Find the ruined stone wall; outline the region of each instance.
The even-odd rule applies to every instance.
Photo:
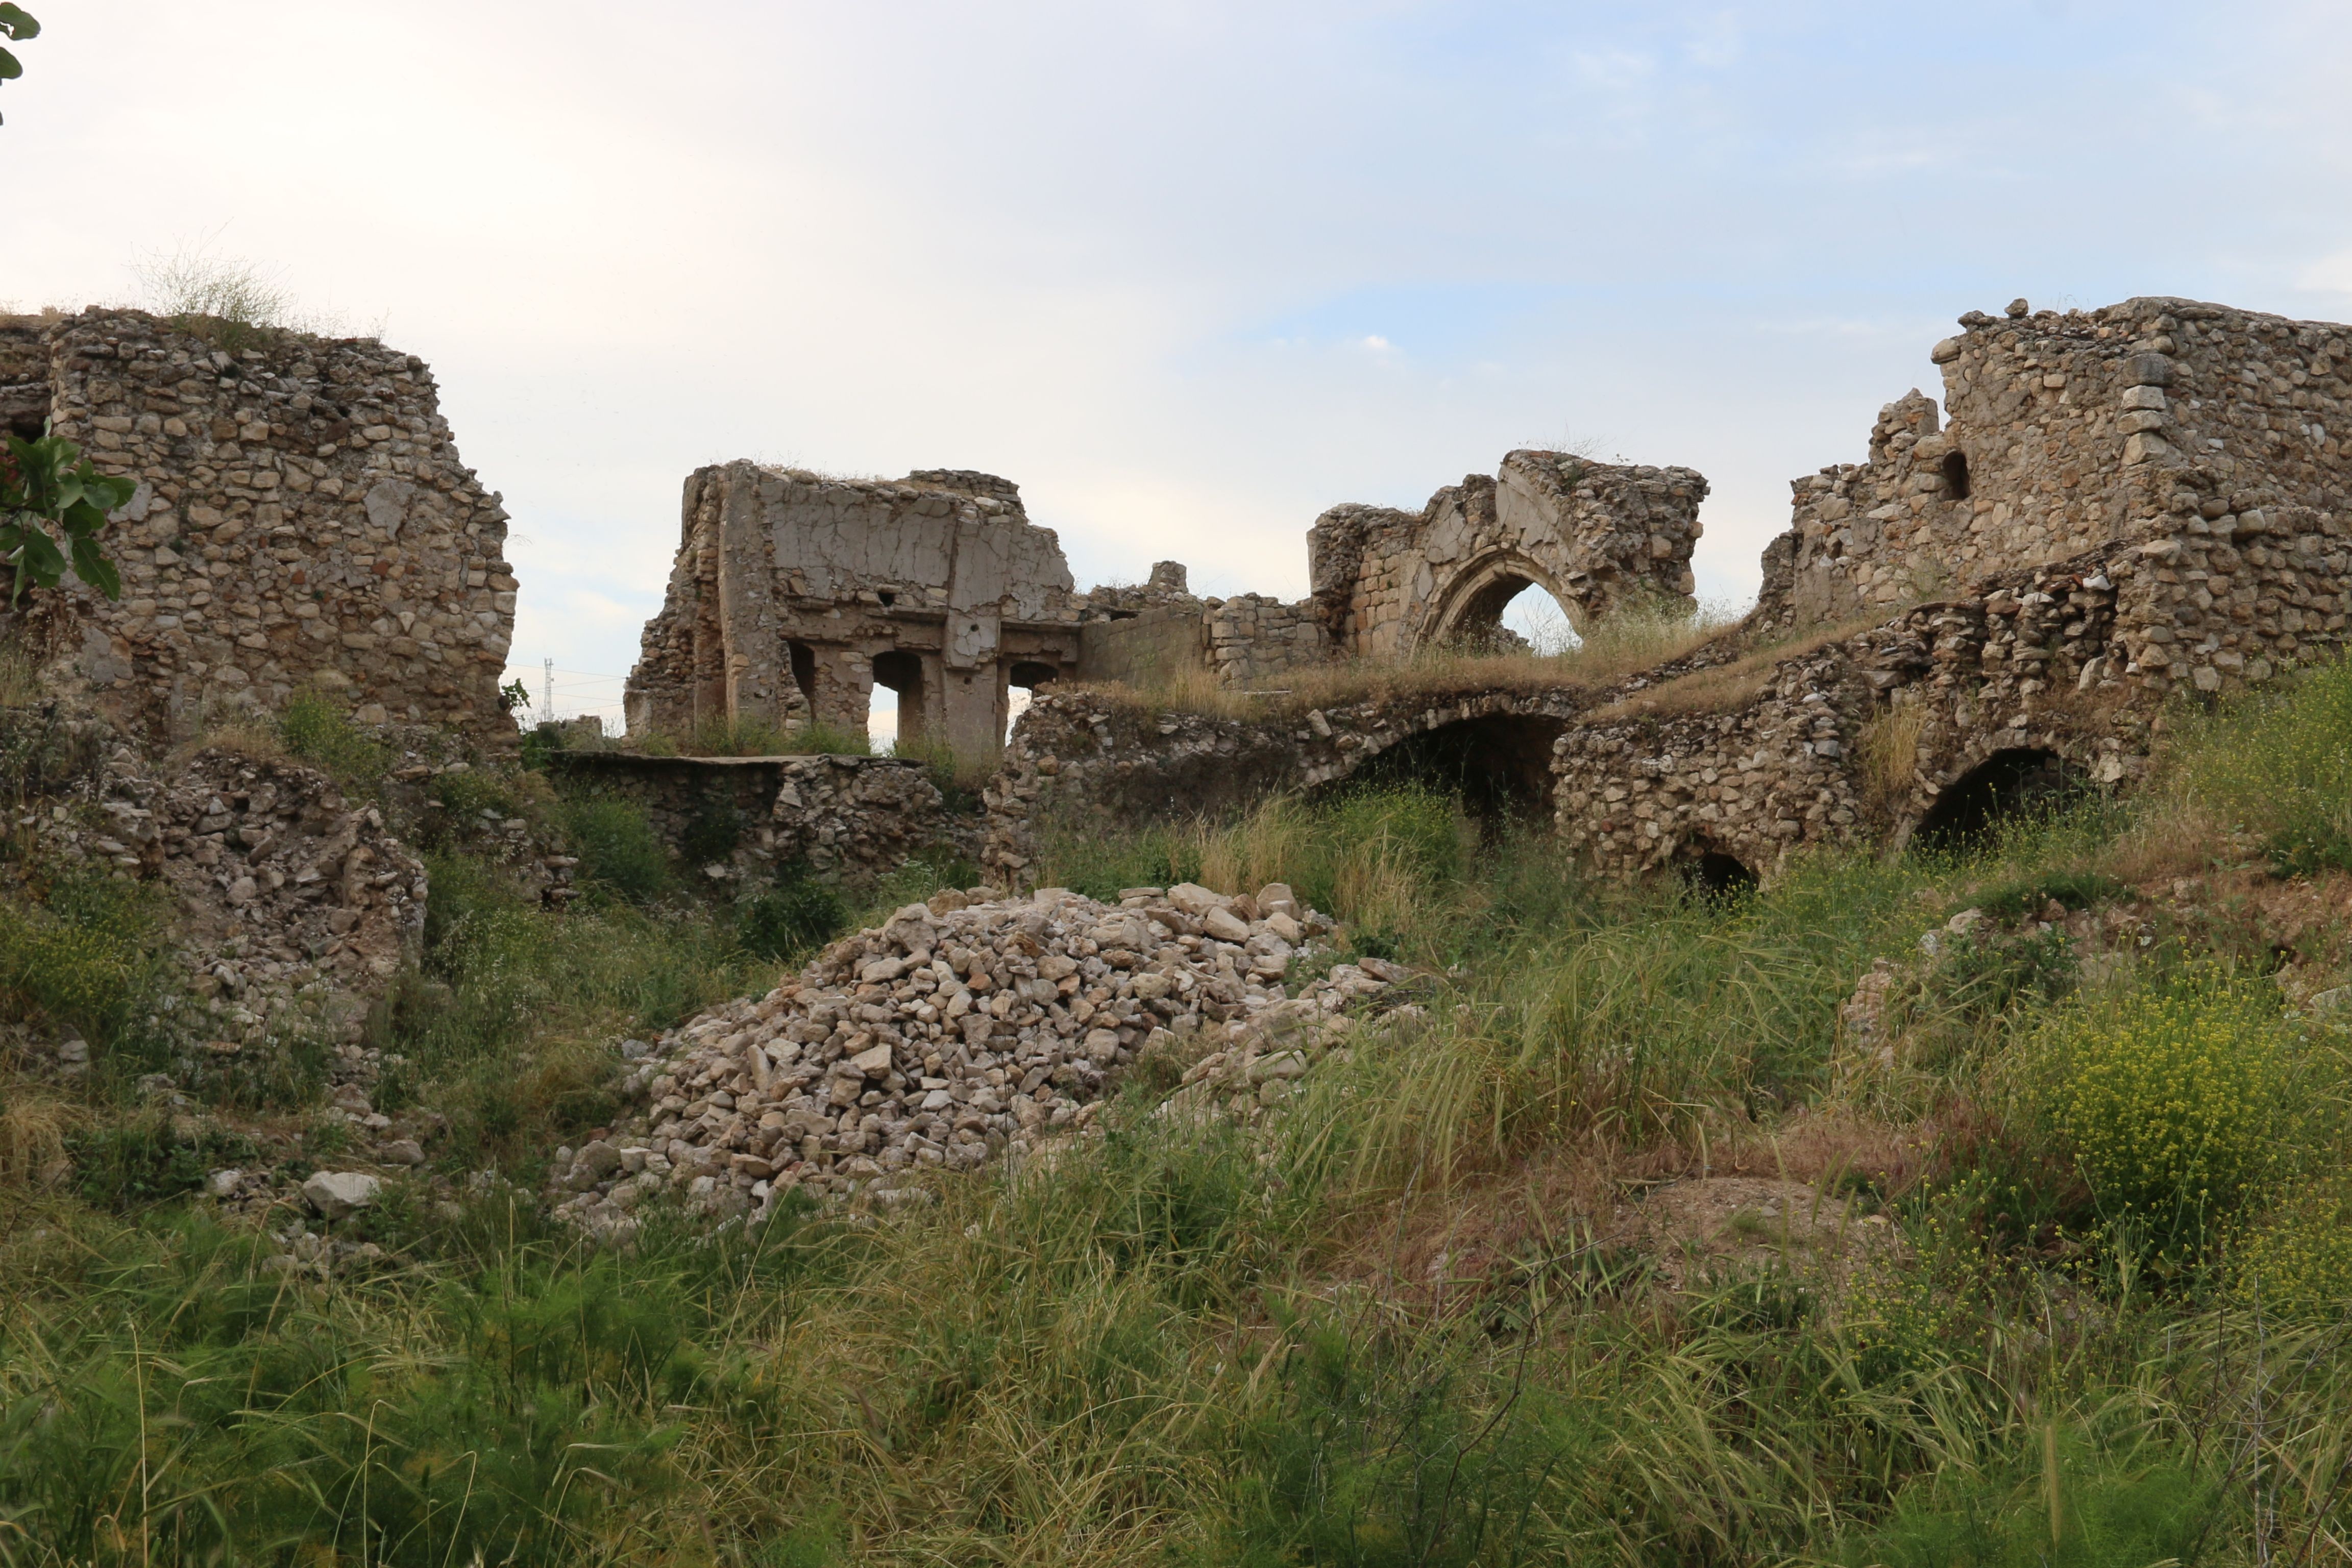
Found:
[[[119,604],[69,584],[22,617],[28,630],[65,644],[57,689],[85,692],[115,719],[160,737],[189,732],[207,707],[279,702],[308,683],[339,693],[364,721],[504,725],[497,692],[511,633],[516,583],[502,554],[508,513],[460,462],[424,362],[374,342],[277,333],[233,353],[142,312],[92,309],[74,316],[0,321],[0,406],[19,434],[35,435],[46,416],[106,471],[135,479],[138,489],[106,536],[125,584]]]
[[[983,867],[1004,886],[1028,885],[1044,833],[1127,833],[1153,823],[1223,816],[1272,794],[1309,792],[1336,784],[1394,751],[1441,731],[1532,721],[1555,727],[1594,700],[1588,692],[1564,688],[1549,691],[1478,690],[1437,695],[1413,694],[1253,718],[1153,709],[1083,689],[1041,692],[1013,731],[1001,770],[983,794],[987,813]]]
[[[980,850],[977,823],[951,812],[919,762],[872,756],[659,757],[616,752],[552,752],[549,765],[578,784],[625,796],[644,808],[657,835],[719,889],[731,894],[734,885],[761,883],[800,861],[826,879],[859,883],[895,870],[915,853],[938,847],[971,858]]]
[[[1287,603],[1255,594],[1213,602],[1205,611],[1202,630],[1209,667],[1221,686],[1234,689],[1258,689],[1276,683],[1289,670],[1328,662],[1334,651],[1314,600]]]
[[[1052,531],[1029,524],[1013,484],[990,475],[926,469],[895,481],[839,479],[740,461],[698,470],[686,482],[681,538],[663,609],[647,626],[625,700],[630,731],[688,734],[712,721],[800,722],[808,719],[862,733],[877,681],[899,690],[901,741],[937,739],[972,755],[993,753],[1002,740],[1009,684],[1075,674],[1079,661],[1078,626],[1087,615]]]
[[[1708,491],[1705,479],[1690,468],[1604,466],[1559,453],[1519,450],[1507,455],[1495,479],[1475,475],[1436,492],[1417,514],[1350,503],[1326,511],[1307,535],[1313,594],[1333,647],[1346,656],[1390,659],[1495,626],[1510,599],[1531,583],[1546,588],[1580,629],[1637,597],[1689,605],[1694,584],[1688,563],[1699,531],[1697,508]]]
[[[1721,853],[1767,875],[1801,846],[1901,840],[1952,789],[1998,753],[2048,753],[2085,784],[2105,786],[2137,779],[2144,770],[2150,721],[2142,689],[2103,676],[2106,655],[2149,568],[2131,551],[2104,561],[2095,553],[1994,579],[1982,596],[1915,605],[1871,630],[1775,659],[1657,688],[1595,712],[1557,742],[1558,828],[1601,871],[1630,876]]]
[[[1935,403],[1915,392],[1885,408],[1873,431],[1867,464],[1833,466],[1796,482],[1794,526],[1769,552],[1756,624],[1781,631],[1977,588],[1986,577],[2116,546],[2134,548],[2155,567],[2126,594],[2110,671],[2159,692],[2180,679],[2217,691],[2341,639],[2345,587],[2342,514],[2352,495],[2343,443],[2328,427],[2351,391],[2352,330],[2156,297],[2095,310],[1962,317],[1963,333],[1935,345],[1950,422],[1940,428]]]

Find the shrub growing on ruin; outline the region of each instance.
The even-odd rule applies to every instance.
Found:
[[[281,741],[295,757],[331,775],[347,792],[371,794],[380,784],[393,759],[389,749],[368,735],[335,700],[317,692],[304,691],[291,697],[276,721]]]
[[[571,848],[579,857],[581,879],[623,900],[643,905],[671,890],[673,879],[668,853],[640,805],[616,795],[594,795],[564,801],[556,813]]]
[[[736,937],[747,952],[762,960],[778,960],[823,943],[841,931],[847,918],[839,897],[801,866],[792,868],[766,888],[746,894],[735,907]]]
[[[2325,1322],[2341,1320],[2352,1304],[2352,1209],[2339,1191],[2321,1190],[2294,1198],[2246,1231],[2234,1248],[2232,1261],[2239,1296],[2265,1313]]]
[[[2170,989],[2073,1005],[2054,1015],[2035,1033],[2028,1062],[2032,1100],[2061,1145],[2074,1156],[2105,1224],[2160,1251],[2201,1246],[2237,1208],[2290,1166],[2302,1128],[2293,1093],[2297,1069],[2296,1038],[2280,1016],[2275,995],[2239,981],[2194,975]]]
[[[27,888],[38,897],[0,900],[0,1012],[38,1015],[57,1028],[82,1030],[100,1047],[120,1044],[160,993],[163,974],[154,939],[162,913],[152,888],[79,869],[48,870]]]
[[[11,434],[0,438],[0,566],[11,574],[9,603],[14,607],[28,584],[53,590],[68,572],[111,600],[121,597],[120,577],[99,541],[111,512],[128,503],[136,487],[130,479],[100,473],[70,440],[52,436],[28,441]]]

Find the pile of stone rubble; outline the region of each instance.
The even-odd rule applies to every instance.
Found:
[[[557,1152],[550,1184],[557,1213],[602,1237],[622,1238],[635,1226],[628,1212],[666,1193],[708,1213],[760,1212],[794,1185],[831,1196],[897,1194],[899,1174],[929,1166],[961,1171],[1088,1124],[1122,1070],[1149,1052],[1195,1058],[1181,1098],[1199,1109],[1268,1106],[1349,1028],[1349,1006],[1382,994],[1402,973],[1374,959],[1337,966],[1290,992],[1286,981],[1333,928],[1279,883],[1237,898],[1188,884],[1125,890],[1116,907],[1051,888],[1025,900],[975,901],[953,890],[901,909],[883,926],[835,942],[790,984],[706,1014],[652,1046],[630,1041],[627,1088],[647,1106],[608,1137]]]

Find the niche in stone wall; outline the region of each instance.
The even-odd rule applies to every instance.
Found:
[[[1970,482],[1968,460],[1964,452],[1954,450],[1942,458],[1941,471],[1946,497],[1953,500],[1968,500],[1970,494]]]
[[[2046,749],[2019,748],[1998,751],[1943,788],[1913,831],[1911,846],[1931,851],[1958,851],[1984,843],[2008,821],[2058,808],[2084,793],[2088,782],[2056,753]]]
[[[814,713],[815,707],[817,692],[816,655],[812,646],[798,640],[788,640],[787,646],[792,679]]]

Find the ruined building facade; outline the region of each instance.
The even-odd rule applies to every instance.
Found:
[[[472,727],[505,724],[498,690],[511,633],[517,584],[502,553],[508,514],[459,459],[424,362],[375,342],[269,332],[235,352],[142,312],[94,309],[71,316],[0,317],[0,424],[27,438],[47,426],[79,445],[101,470],[134,479],[137,490],[104,536],[124,582],[119,603],[70,584],[12,618],[51,656],[47,679],[161,738],[192,732],[207,712],[250,704],[275,706],[306,685],[331,692],[368,722],[415,721]]]
[[[1003,738],[1010,689],[1070,679],[1150,686],[1200,673],[1230,689],[1263,688],[1299,667],[1339,659],[1401,658],[1426,646],[1493,632],[1507,602],[1530,583],[1541,584],[1581,624],[1636,599],[1688,604],[1703,478],[1690,469],[1603,466],[1552,453],[1514,451],[1495,478],[1475,475],[1438,491],[1418,513],[1349,504],[1326,512],[1307,535],[1312,595],[1293,603],[1256,595],[1202,599],[1189,593],[1183,566],[1162,562],[1145,585],[1077,591],[1053,532],[1028,522],[1016,486],[990,475],[927,469],[897,480],[848,480],[740,462],[697,470],[684,489],[681,537],[662,612],[648,624],[625,700],[630,731],[688,735],[712,722],[807,723],[861,731],[877,683],[898,692],[901,742],[942,741],[963,755],[992,755]]]
[[[1134,724],[1108,696],[1074,692],[1034,708],[991,795],[990,857],[1000,876],[1024,876],[1037,822],[1163,815],[1236,775],[1258,788],[1327,789],[1381,760],[1423,753],[1476,758],[1480,775],[1511,784],[1601,872],[1628,876],[1668,867],[1766,875],[1806,845],[1903,842],[1966,829],[1990,806],[2053,783],[2081,788],[2123,784],[2144,771],[2155,717],[2168,701],[2239,691],[2342,648],[2352,596],[2352,457],[2342,440],[2352,395],[2352,328],[2150,297],[2092,311],[1972,313],[1929,356],[1943,374],[1942,405],[1914,391],[1882,411],[1864,464],[1835,465],[1794,482],[1793,526],[1767,549],[1759,605],[1743,625],[1671,665],[1594,689],[1411,698],[1328,711]],[[1438,529],[1424,529],[1432,586],[1395,625],[1445,626]],[[1369,576],[1325,546],[1339,583]],[[1360,637],[1380,621],[1361,614],[1337,623]],[[1452,591],[1475,600],[1475,576]]]

